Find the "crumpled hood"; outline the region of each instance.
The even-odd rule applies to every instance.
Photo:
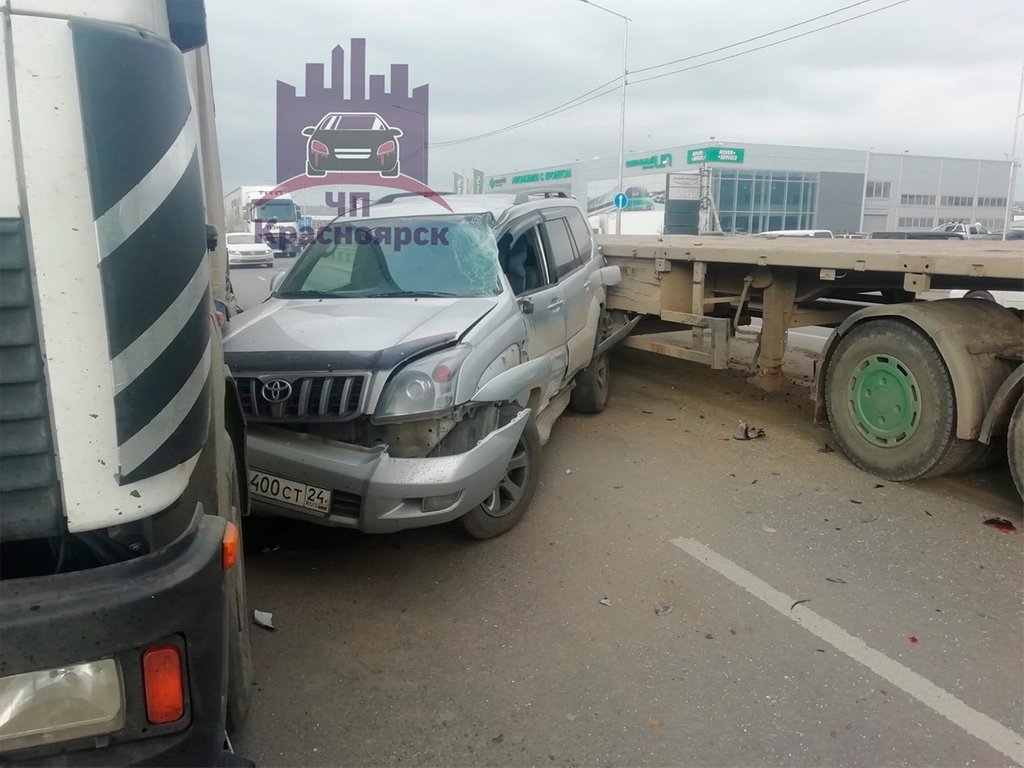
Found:
[[[259,307],[236,316],[225,326],[224,347],[226,353],[277,352],[375,352],[418,340],[452,334],[458,337],[497,305],[499,297],[473,297],[475,298],[312,299],[304,300],[271,298]]]

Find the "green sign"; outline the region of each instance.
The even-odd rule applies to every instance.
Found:
[[[489,185],[492,190],[496,187],[503,186],[506,182],[506,177],[503,176],[499,177],[491,177],[489,181]]]
[[[657,169],[672,165],[672,153],[663,153],[659,155],[652,155],[648,157],[627,160],[624,166],[628,168]]]
[[[698,164],[708,162],[739,163],[743,163],[745,152],[743,148],[708,147],[704,148],[687,150],[687,164]]]
[[[512,177],[512,184],[522,184],[571,178],[572,173],[571,169],[562,169],[558,170],[518,175]]]

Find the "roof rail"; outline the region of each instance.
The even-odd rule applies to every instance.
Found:
[[[373,202],[376,204],[384,204],[391,203],[401,198],[416,197],[429,197],[433,195],[442,196],[449,196],[455,194],[451,192],[399,192],[385,195]]]
[[[541,197],[545,199],[550,198],[563,198],[568,199],[570,196],[562,190],[557,190],[551,189],[547,190],[543,189],[535,189],[533,190],[518,192],[515,197],[513,204],[517,205],[528,202],[534,197]]]

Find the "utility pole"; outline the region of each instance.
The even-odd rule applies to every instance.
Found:
[[[1013,135],[1010,158],[1010,170],[1002,236],[1002,240],[1006,241],[1011,219],[1011,215],[1015,186],[1016,169],[1019,164],[1017,157],[1017,143],[1019,132],[1020,119],[1024,113],[1022,109],[1022,98],[1024,98],[1024,66],[1022,66],[1017,105],[1015,112]]]
[[[623,20],[623,54],[621,83],[620,116],[618,144],[618,157],[616,194],[623,192],[624,148],[625,114],[626,107],[627,63],[628,29],[629,17],[611,10],[590,0],[578,0],[581,2],[606,12]],[[616,207],[615,226],[615,233],[619,234],[621,230],[621,217],[622,209]]]

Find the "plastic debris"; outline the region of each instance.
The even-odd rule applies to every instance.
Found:
[[[847,582],[841,578],[837,577],[826,577],[826,581],[831,583],[840,584],[847,584]]]
[[[764,525],[761,529],[767,533],[776,533],[777,529],[772,528],[768,526]]]
[[[661,616],[666,615],[672,612],[672,606],[669,604],[660,604],[654,607],[655,616]]]
[[[608,597],[604,597],[599,600],[599,604],[606,606],[611,606],[611,601]]]
[[[984,521],[984,525],[994,528],[1004,534],[1010,534],[1016,531],[1014,524],[1010,521],[1002,518],[991,518]]]
[[[799,605],[810,602],[810,599],[801,599],[796,601],[791,605],[790,609],[791,611],[796,607]]]
[[[918,644],[919,641],[917,637],[912,635],[908,639],[910,643],[914,644]]]
[[[748,424],[744,421],[740,421],[734,439],[739,440],[750,440],[760,438],[765,436],[765,429]]]
[[[565,472],[566,475],[571,475],[572,472],[571,469],[566,469]]]
[[[270,630],[274,630],[276,629],[273,624],[273,614],[270,612],[254,610],[254,623],[261,627]]]
[[[858,505],[862,504],[862,500],[852,498],[848,500],[854,504]]]

